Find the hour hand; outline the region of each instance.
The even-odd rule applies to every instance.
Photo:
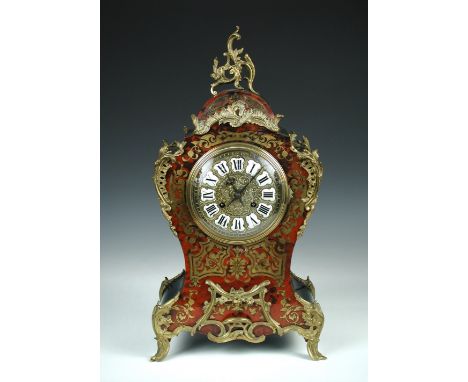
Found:
[[[233,186],[234,191],[234,195],[232,199],[230,201],[226,206],[227,207],[231,204],[236,200],[239,200],[243,205],[242,196],[242,191],[239,190]]]
[[[252,176],[249,181],[242,189],[241,189],[237,191],[241,193],[241,195],[243,195],[245,191],[252,182],[255,177],[256,176]],[[258,171],[255,173],[258,174],[261,170],[262,168],[260,167]]]
[[[235,200],[239,200],[239,196],[237,192],[236,192],[234,196],[226,205],[226,207],[229,207]]]

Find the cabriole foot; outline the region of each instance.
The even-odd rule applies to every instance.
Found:
[[[324,360],[328,358],[327,357],[321,354],[318,349],[318,341],[310,340],[306,340],[307,342],[307,349],[308,353],[312,360],[316,361],[320,360]]]
[[[155,355],[150,358],[151,362],[158,361],[162,361],[167,355],[169,351],[170,347],[169,340],[165,339],[159,339],[155,338],[157,339],[158,349]]]

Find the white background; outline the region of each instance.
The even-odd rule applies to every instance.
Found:
[[[99,378],[99,4],[93,1],[70,2],[56,1],[18,1],[0,4],[0,95],[1,231],[0,266],[1,320],[1,379],[7,381],[47,380],[52,381],[91,381]],[[466,148],[467,110],[467,7],[464,1],[395,1],[390,3],[374,2],[370,3],[369,56],[369,164],[370,175],[369,258],[369,379],[377,381],[467,381],[465,363],[467,332],[464,292],[466,288],[467,222]],[[310,364],[310,370],[301,379],[331,380],[334,359]],[[274,376],[291,377],[302,359],[289,357],[287,367],[291,374],[282,370]],[[279,358],[276,350],[265,348],[265,364],[272,367]],[[188,367],[192,359],[180,353],[178,367]],[[133,358],[134,369],[156,366]],[[353,355],[337,350],[336,355],[351,364]],[[238,363],[228,362],[225,367],[244,375]],[[207,363],[214,363],[219,355],[208,349]],[[291,339],[291,349],[303,349],[295,339]],[[125,380],[138,381],[139,374],[129,374]],[[158,380],[157,368],[151,368],[154,380]],[[237,353],[234,345],[226,352]],[[248,354],[238,358],[249,362]]]

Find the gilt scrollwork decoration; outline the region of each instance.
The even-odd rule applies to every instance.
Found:
[[[198,280],[205,277],[212,276],[222,276],[227,283],[242,279],[245,283],[250,280],[252,276],[269,276],[281,282],[284,277],[284,271],[287,258],[285,253],[279,252],[277,247],[272,243],[267,241],[244,248],[233,246],[226,246],[219,244],[210,242],[206,243],[197,243],[189,253],[190,271],[190,276],[191,280]]]
[[[213,70],[211,77],[214,81],[211,85],[211,93],[216,96],[217,92],[213,89],[218,85],[233,82],[235,87],[239,89],[243,89],[239,82],[244,78],[247,80],[249,90],[258,94],[253,88],[253,83],[255,76],[255,67],[250,57],[246,52],[242,59],[242,54],[245,48],[235,49],[233,47],[233,41],[242,39],[239,33],[239,26],[236,26],[236,30],[230,35],[227,41],[227,52],[222,53],[226,58],[226,63],[220,67],[217,56],[213,61]],[[248,71],[248,75],[243,77],[242,74],[244,66]]]
[[[328,358],[319,352],[318,347],[320,336],[324,323],[324,317],[319,303],[315,301],[309,302],[302,298],[296,293],[294,295],[299,305],[290,303],[286,297],[284,291],[280,291],[281,298],[281,318],[286,320],[290,325],[283,328],[284,333],[295,331],[305,339],[307,343],[307,351],[312,360],[323,360]]]
[[[298,237],[302,235],[313,212],[317,203],[318,193],[321,178],[323,174],[323,167],[319,160],[319,155],[317,150],[311,150],[309,142],[305,136],[299,139],[295,133],[290,133],[291,150],[297,154],[301,162],[301,166],[308,172],[307,181],[307,187],[306,194],[302,199],[306,212],[303,224],[302,224],[297,233]]]
[[[266,286],[270,284],[270,281],[266,280],[246,291],[242,288],[226,291],[218,284],[208,280],[204,281],[208,285],[211,295],[211,299],[205,303],[203,308],[204,314],[193,327],[191,333],[193,335],[198,330],[208,325],[215,326],[219,329],[218,333],[209,332],[207,335],[210,340],[217,343],[223,343],[234,340],[243,340],[254,343],[258,343],[265,340],[265,335],[257,336],[254,331],[259,326],[270,328],[272,332],[282,335],[283,331],[279,323],[274,320],[270,314],[270,307],[271,303],[265,301],[265,295],[267,291]],[[263,321],[253,321],[246,317],[231,317],[221,321],[213,319],[212,316],[217,306],[229,304],[229,309],[234,311],[251,310],[254,306],[258,306],[263,316]]]
[[[156,337],[158,348],[157,353],[151,357],[151,361],[160,361],[165,358],[169,351],[170,345],[169,343],[171,338],[187,328],[180,326],[172,333],[169,328],[173,322],[171,314],[171,310],[173,306],[179,298],[179,292],[177,295],[165,303],[163,304],[158,303],[153,310],[152,319],[153,329]]]
[[[280,129],[278,125],[283,115],[277,114],[271,117],[264,113],[262,110],[254,108],[248,108],[245,102],[239,100],[220,109],[212,114],[205,120],[199,120],[196,115],[192,114],[191,118],[194,126],[194,134],[200,135],[208,132],[211,126],[215,124],[228,124],[232,127],[238,127],[246,123],[249,123],[264,127],[273,132],[278,132]]]
[[[315,301],[309,302],[300,297],[296,292],[295,296],[297,300],[303,307],[302,318],[307,328],[295,325],[283,328],[285,333],[291,330],[297,331],[302,336],[303,336],[307,343],[307,351],[312,360],[324,360],[328,358],[319,352],[318,347],[320,336],[324,323],[324,316],[319,303]]]
[[[189,294],[186,298],[184,304],[177,305],[173,308],[176,312],[175,317],[175,321],[178,323],[183,323],[189,319],[194,318],[193,313],[194,309],[193,304],[194,306],[195,300],[193,299],[193,295],[196,294],[196,290],[189,290]]]
[[[183,161],[191,161],[199,158],[204,149],[208,149],[220,144],[230,142],[243,142],[256,144],[266,149],[275,148],[279,148],[283,143],[273,134],[266,133],[260,134],[250,131],[240,132],[223,130],[216,134],[208,133],[199,137],[191,142],[191,145],[182,158]]]
[[[175,158],[183,153],[186,142],[178,142],[176,141],[169,145],[166,141],[163,141],[163,145],[159,152],[159,158],[155,161],[154,166],[153,180],[160,203],[162,212],[164,216],[168,221],[171,229],[175,236],[177,236],[176,230],[172,223],[171,215],[169,213],[171,210],[171,206],[172,202],[169,195],[166,185],[167,182],[166,177],[168,171],[171,167],[175,160]]]

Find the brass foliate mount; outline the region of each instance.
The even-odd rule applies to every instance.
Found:
[[[226,62],[223,66],[218,66],[219,61],[217,57],[214,58],[213,65],[213,71],[211,75],[215,82],[211,83],[211,92],[214,96],[218,93],[213,89],[220,84],[233,83],[237,89],[243,89],[239,82],[243,79],[247,80],[248,87],[251,92],[258,94],[253,88],[253,82],[255,75],[255,67],[250,57],[246,52],[242,58],[241,56],[245,48],[233,49],[233,41],[242,39],[239,33],[239,26],[236,26],[236,30],[230,35],[227,41],[227,52],[222,53],[226,58]],[[242,76],[242,72],[245,66],[248,70],[248,76]]]

